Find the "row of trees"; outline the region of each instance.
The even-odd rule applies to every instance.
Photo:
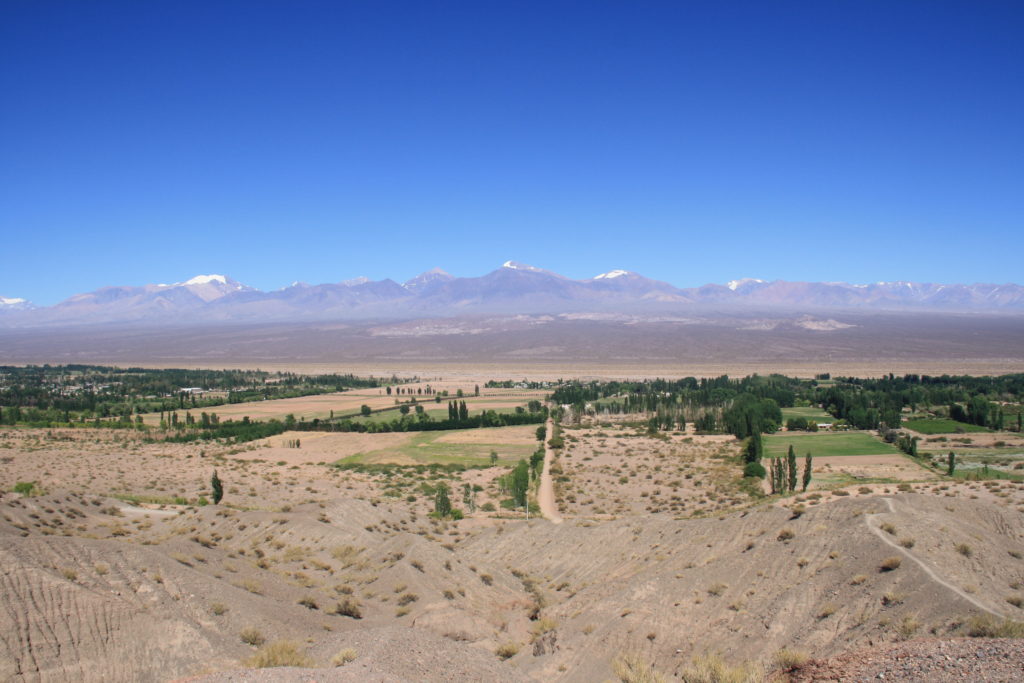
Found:
[[[87,420],[131,417],[144,413],[211,407],[231,403],[295,397],[350,389],[381,386],[383,380],[373,377],[359,377],[349,374],[308,375],[254,370],[203,370],[128,368],[82,365],[53,366],[46,365],[24,367],[0,366],[0,424],[82,424]],[[214,393],[208,394],[181,390],[190,387],[199,387]]]
[[[949,404],[949,418],[959,422],[1000,430],[1004,428],[1005,415],[1001,406],[989,402],[985,396],[977,395],[970,398],[964,407],[957,403]],[[1017,426],[1019,431],[1021,414],[1017,414]]]

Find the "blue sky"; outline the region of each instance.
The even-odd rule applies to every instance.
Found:
[[[403,280],[435,265],[462,276],[480,275],[512,258],[579,278],[622,267],[684,287],[748,276],[797,280],[1023,282],[1020,252],[1024,215],[1024,6],[1018,2],[505,2],[134,2],[10,0],[0,5],[0,224],[3,248],[0,293],[46,304],[105,285],[179,281],[199,273],[224,273],[266,290],[296,281],[333,282],[360,275]]]

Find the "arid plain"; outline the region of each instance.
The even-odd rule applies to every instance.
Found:
[[[1024,481],[956,481],[878,441],[877,454],[817,458],[807,492],[753,499],[736,475],[742,443],[733,437],[684,431],[650,434],[641,420],[598,415],[561,419],[562,440],[549,465],[560,523],[503,507],[502,475],[539,446],[534,425],[431,433],[287,433],[243,444],[149,442],[132,430],[10,429],[0,432],[3,489],[28,480],[38,484],[31,494],[4,493],[0,540],[3,559],[2,676],[12,680],[267,680],[381,680],[636,680],[658,675],[699,681],[705,670],[746,680],[798,677],[802,668],[855,649],[907,642],[955,643],[967,635],[1003,636],[1024,606]],[[506,366],[507,377],[464,365],[456,376],[431,366],[416,374],[431,386],[464,393],[471,410],[522,405],[547,394],[543,390],[473,388],[533,371]],[[305,419],[394,403],[380,389],[222,407],[223,414]],[[961,445],[987,454],[998,439],[1001,466],[1024,462],[1024,437],[1008,431],[978,436]],[[466,515],[457,521],[432,518],[434,493],[443,482]],[[211,496],[210,475],[216,469],[225,486],[221,505],[196,505]],[[465,468],[429,467],[430,462],[474,464]]]

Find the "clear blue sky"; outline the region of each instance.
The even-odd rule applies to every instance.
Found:
[[[224,273],[266,290],[296,281],[333,282],[360,275],[403,280],[436,265],[458,275],[479,275],[512,258],[580,278],[623,267],[684,287],[748,276],[794,280],[1024,282],[1024,3],[869,0],[788,2],[386,2],[149,2],[7,0],[0,5],[0,295],[27,297],[43,305],[105,285],[179,281],[199,273]]]

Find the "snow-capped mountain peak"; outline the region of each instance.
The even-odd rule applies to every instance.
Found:
[[[543,269],[510,260],[502,263],[502,268],[517,270],[537,272],[543,272]]]
[[[365,284],[371,281],[366,275],[357,277],[342,281],[341,284],[347,286],[353,286]]]
[[[434,283],[452,281],[454,277],[439,267],[435,267],[418,275],[402,284],[402,287],[410,291],[414,291],[419,290],[426,286]]]
[[[6,297],[0,296],[0,312],[19,312],[32,310],[36,308],[33,304],[26,299],[15,297]]]
[[[180,284],[188,286],[189,285],[198,285],[207,284],[213,282],[218,282],[222,284],[228,284],[226,276],[217,274],[211,274],[209,275],[198,275]]]
[[[245,288],[245,286],[228,278],[227,276],[218,274],[210,274],[208,275],[198,275],[182,282],[176,282],[172,284],[157,284],[156,286],[162,288],[200,286],[214,283],[234,288],[240,290]]]
[[[593,279],[597,280],[602,279],[612,279],[632,274],[631,272],[625,270],[617,269],[608,272],[597,275]]]
[[[760,279],[754,278],[741,278],[741,279],[729,281],[726,286],[731,290],[735,291],[741,286],[751,283],[756,283],[760,284],[766,281]]]

